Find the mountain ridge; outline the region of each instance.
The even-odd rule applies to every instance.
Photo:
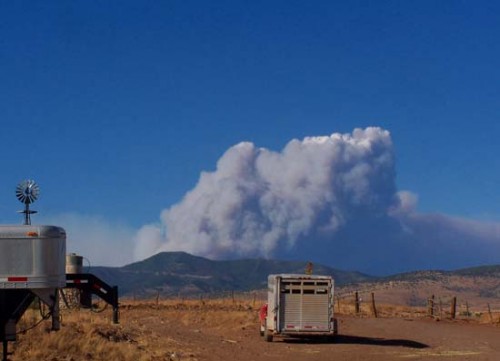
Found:
[[[146,297],[152,294],[159,294],[163,296],[190,295],[204,293],[218,293],[228,291],[248,291],[266,288],[267,274],[284,273],[304,273],[308,263],[304,261],[291,261],[271,259],[256,259],[212,260],[184,252],[161,252],[149,258],[120,267],[92,267],[90,271],[111,285],[118,285],[121,296],[131,296]],[[487,277],[500,277],[500,265],[490,265],[466,268],[452,271],[428,270],[402,273],[384,277],[374,276],[354,271],[345,271],[319,264],[314,264],[313,273],[333,276],[337,286],[394,281],[405,281],[433,279],[441,275],[446,276]]]

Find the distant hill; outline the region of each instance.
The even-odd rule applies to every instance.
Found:
[[[438,301],[448,304],[453,297],[458,297],[459,311],[462,312],[469,307],[475,311],[480,310],[484,311],[489,304],[492,309],[500,309],[500,265],[492,265],[469,268],[452,271],[419,271],[395,275],[343,286],[337,290],[339,294],[347,295],[355,291],[366,294],[374,292],[379,302],[390,304],[399,304],[415,306],[426,306],[428,298],[434,295]]]
[[[500,277],[500,265],[489,265],[487,266],[480,266],[450,271],[438,270],[433,270],[417,271],[397,274],[385,277],[378,278],[378,282],[393,281],[404,281],[427,280],[434,280],[439,278],[455,276],[476,277]]]
[[[163,252],[142,261],[117,268],[109,267],[93,267],[90,271],[110,284],[119,286],[121,296],[147,297],[159,293],[163,296],[190,296],[203,293],[219,293],[227,291],[243,291],[260,290],[266,288],[267,276],[271,274],[284,273],[304,273],[308,262],[258,259],[248,259],[215,261],[181,252]],[[399,298],[405,303],[424,304],[428,294],[454,294],[463,293],[469,299],[476,297],[500,297],[500,265],[484,266],[451,271],[420,271],[398,274],[386,277],[376,277],[358,272],[343,271],[315,263],[313,273],[333,276],[339,293],[348,293],[354,290],[376,291],[386,293],[388,301]]]
[[[468,276],[491,277],[500,277],[500,265],[491,265],[487,266],[483,266],[463,269],[455,271],[454,273],[458,275]]]
[[[121,296],[134,294],[139,297],[159,292],[163,295],[176,295],[180,293],[184,295],[206,292],[237,291],[245,291],[266,288],[267,275],[277,273],[304,273],[307,265],[306,261],[285,261],[258,259],[250,259],[215,261],[181,252],[164,252],[155,255],[145,260],[117,268],[107,267],[93,267],[90,271],[110,284],[119,286]],[[332,275],[338,285],[363,282],[376,279],[374,277],[358,272],[343,271],[320,265],[314,264],[314,274]]]

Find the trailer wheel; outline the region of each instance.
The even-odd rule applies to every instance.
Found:
[[[271,342],[273,341],[273,337],[272,332],[271,334],[267,327],[265,327],[264,332],[264,340],[267,342]]]

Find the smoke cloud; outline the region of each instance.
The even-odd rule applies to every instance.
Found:
[[[486,260],[499,261],[491,255],[491,247],[500,251],[499,225],[476,222],[440,215],[426,215],[416,212],[417,196],[409,192],[397,191],[393,143],[389,131],[371,126],[365,129],[356,129],[350,134],[336,134],[290,141],[280,153],[259,147],[249,142],[243,142],[228,149],[218,161],[215,171],[202,173],[196,186],[177,204],[161,213],[161,224],[144,226],[136,235],[135,258],[141,259],[161,251],[183,251],[215,259],[243,257],[268,257],[309,259],[336,267],[356,269],[374,272],[391,272],[422,267],[453,267]],[[472,256],[463,247],[479,247]]]

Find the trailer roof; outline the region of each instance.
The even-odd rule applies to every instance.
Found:
[[[0,239],[25,238],[57,238],[62,236],[66,236],[66,231],[62,228],[57,226],[47,225],[0,225]]]
[[[290,278],[299,279],[333,279],[333,277],[329,275],[317,275],[297,274],[270,274],[268,277],[269,279],[278,277],[286,279]]]

